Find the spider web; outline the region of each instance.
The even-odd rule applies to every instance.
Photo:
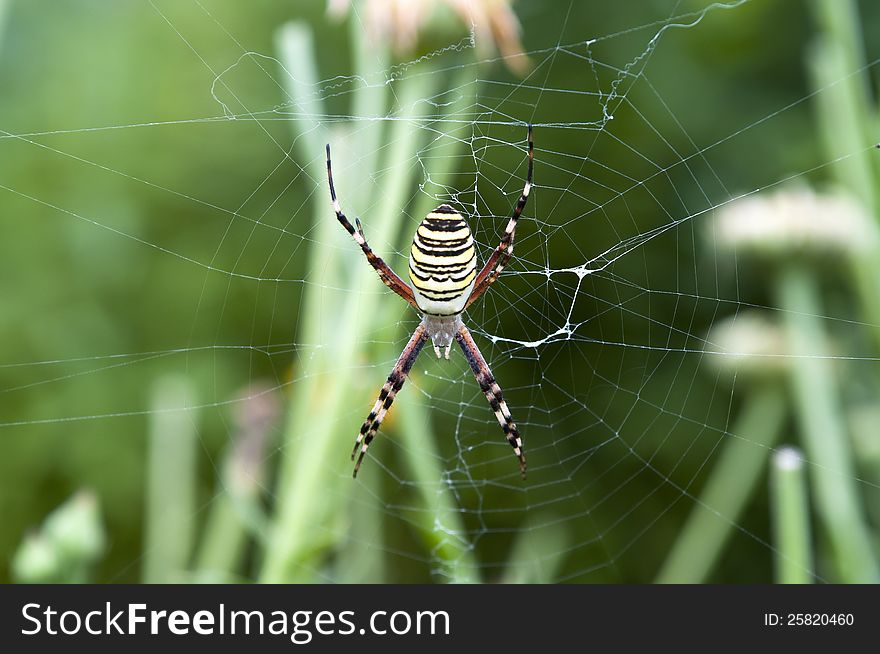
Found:
[[[716,213],[738,198],[821,177],[833,161],[803,139],[810,128],[812,95],[801,82],[770,92],[761,67],[800,72],[802,41],[781,39],[765,54],[751,53],[749,36],[766,12],[751,3],[653,3],[620,13],[566,3],[521,3],[520,12],[531,69],[520,79],[475,50],[470,38],[453,38],[410,63],[369,62],[370,75],[340,75],[346,58],[317,39],[318,79],[303,78],[293,51],[240,38],[233,10],[224,3],[153,1],[133,12],[162,43],[135,43],[130,50],[156,47],[155,62],[131,58],[133,80],[142,74],[151,86],[131,86],[145,107],[135,115],[108,99],[69,109],[64,124],[45,124],[5,102],[0,146],[8,162],[27,160],[26,172],[2,165],[3,221],[26,221],[10,265],[44,279],[36,301],[15,318],[31,323],[3,358],[3,432],[6,445],[28,442],[37,453],[17,462],[23,489],[46,486],[50,496],[85,483],[97,486],[118,548],[102,568],[105,580],[136,579],[140,555],[131,556],[141,512],[119,506],[139,497],[140,482],[92,474],[97,461],[131,471],[142,455],[147,424],[165,411],[150,404],[150,389],[170,372],[190,378],[196,397],[183,412],[197,427],[201,499],[190,519],[197,531],[224,492],[223,458],[236,435],[232,413],[255,398],[278,395],[287,403],[260,458],[259,484],[270,522],[291,502],[333,503],[304,518],[319,551],[292,564],[298,577],[321,581],[408,579],[647,581],[654,577],[691,509],[711,511],[733,531],[725,561],[766,560],[755,580],[769,579],[773,552],[764,504],[735,519],[701,502],[700,490],[727,440],[768,447],[733,429],[742,384],[713,362],[727,351],[709,337],[713,324],[755,308],[778,314],[746,256],[724,251],[713,228]],[[337,192],[348,216],[360,216],[372,248],[403,276],[409,237],[428,207],[448,201],[468,215],[482,262],[495,246],[523,185],[527,122],[535,124],[535,187],[517,230],[515,255],[500,279],[465,316],[524,436],[530,476],[521,482],[515,459],[459,351],[447,363],[423,352],[354,482],[347,449],[418,317],[381,285],[329,211],[321,145],[333,142]],[[307,461],[319,478],[320,497],[290,498],[285,474],[306,474],[297,460],[320,438],[333,439],[332,456]],[[93,318],[57,325],[52,303],[88,304]],[[856,368],[877,365],[866,344],[847,340],[841,357]],[[163,88],[151,69],[186,65],[191,84]],[[8,34],[7,51],[31,61],[27,74],[47,73],[37,54]],[[297,414],[297,394],[315,386],[315,399],[332,398],[339,383],[345,396]],[[831,331],[859,321],[843,307],[819,316]],[[264,556],[257,544],[241,575],[258,580]],[[735,65],[713,54],[726,47],[744,49]],[[68,453],[73,463],[46,462],[47,447]],[[80,18],[98,33],[109,17]],[[383,94],[390,105],[372,111],[370,95]],[[46,248],[69,265],[42,264]],[[32,13],[11,16],[34,29]],[[324,307],[347,301],[343,316]],[[34,79],[12,80],[22,94]],[[123,37],[103,36],[109,52]]]

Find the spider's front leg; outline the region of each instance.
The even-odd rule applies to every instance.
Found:
[[[455,336],[474,374],[477,381],[504,432],[508,443],[512,446],[519,461],[519,465],[522,477],[526,476],[526,461],[523,450],[523,442],[517,427],[513,420],[509,409],[502,395],[502,391],[486,361],[480,352],[468,329],[462,323]]]
[[[511,217],[499,244],[487,260],[484,266],[476,277],[474,288],[468,300],[465,308],[467,308],[483,295],[486,291],[498,278],[512,256],[516,226],[519,218],[527,202],[532,187],[534,159],[533,130],[531,123],[528,127],[528,163],[527,178],[520,197],[515,206]]]
[[[356,219],[356,227],[352,225],[342,210],[335,191],[330,153],[330,145],[326,144],[326,161],[328,181],[332,205],[338,221],[359,246],[366,257],[368,262],[376,271],[383,283],[412,306],[418,309],[412,290],[369,246],[359,219]]]
[[[354,445],[351,456],[352,461],[360,448],[360,452],[352,476],[356,477],[368,448],[380,426],[397,393],[402,387],[417,357],[427,340],[427,330],[423,322],[415,331],[402,352],[381,390],[372,410],[363,424]]]

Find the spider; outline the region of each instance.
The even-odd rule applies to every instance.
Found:
[[[525,206],[532,186],[533,164],[532,126],[528,125],[528,168],[526,181],[500,242],[478,273],[476,269],[476,254],[472,234],[465,218],[448,204],[442,204],[428,214],[420,224],[413,238],[409,267],[410,287],[369,246],[359,219],[352,225],[341,209],[334,187],[329,143],[326,147],[327,171],[331,200],[337,219],[359,246],[383,283],[422,314],[422,319],[391,371],[357,437],[351,455],[352,461],[361,449],[352,474],[356,477],[367,451],[385,416],[427,340],[431,338],[436,356],[441,358],[441,348],[445,346],[445,358],[449,359],[452,340],[457,341],[518,460],[521,474],[525,479],[526,465],[522,439],[493,374],[461,318],[461,313],[477,300],[496,281],[512,255],[516,224]]]

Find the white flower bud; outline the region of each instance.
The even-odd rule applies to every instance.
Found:
[[[705,349],[714,354],[711,359],[713,364],[724,371],[760,376],[772,375],[784,372],[788,364],[786,340],[782,329],[763,312],[755,310],[742,312],[737,315],[718,321],[712,328],[707,338]]]
[[[818,194],[805,186],[785,188],[772,193],[757,194],[733,201],[718,211],[714,236],[718,242],[728,247],[770,257],[800,252],[823,254],[847,253],[874,249],[878,242],[877,228],[873,220],[851,195],[840,193]]]
[[[62,564],[56,548],[38,533],[31,533],[25,537],[15,554],[11,562],[11,572],[13,580],[18,583],[50,583],[58,581]]]
[[[97,497],[90,491],[79,491],[47,517],[43,529],[43,535],[56,548],[65,561],[80,564],[87,564],[96,561],[104,551],[105,539]]]

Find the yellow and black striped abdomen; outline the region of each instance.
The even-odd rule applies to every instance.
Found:
[[[461,312],[473,288],[476,271],[476,256],[473,238],[469,227],[464,218],[449,205],[444,204],[429,213],[419,226],[413,239],[410,260],[410,278],[416,300],[420,309],[426,313],[437,315],[451,315]]]

